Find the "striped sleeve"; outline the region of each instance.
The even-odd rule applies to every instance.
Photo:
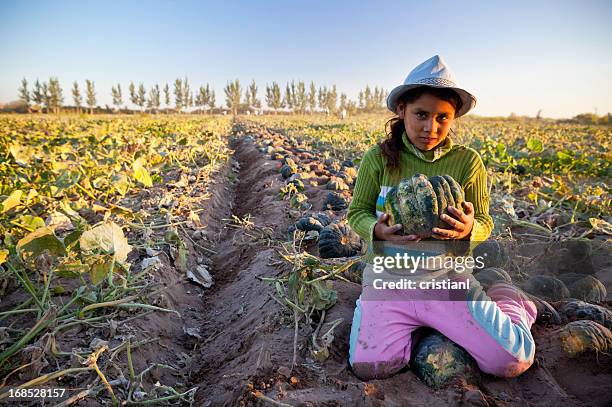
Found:
[[[470,161],[472,162],[464,188],[466,201],[472,202],[474,206],[474,224],[468,240],[475,242],[481,242],[487,240],[490,235],[493,228],[493,220],[489,213],[489,193],[487,183],[487,172],[481,158],[477,152],[473,150],[474,155],[474,159]]]
[[[347,215],[349,226],[369,244],[374,240],[374,227],[377,221],[376,212],[376,203],[380,188],[379,181],[381,168],[376,156],[378,147],[373,147],[365,153],[361,162],[359,169],[351,203]]]

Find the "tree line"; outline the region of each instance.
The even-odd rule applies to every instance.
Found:
[[[369,112],[384,108],[386,93],[383,88],[366,86],[359,94],[356,101],[349,99],[345,93],[338,94],[336,85],[316,87],[312,80],[308,86],[304,81],[292,80],[282,89],[279,83],[266,84],[264,98],[267,110],[290,112],[303,114],[318,111],[333,114],[340,112],[352,114],[358,111]],[[215,92],[208,83],[192,89],[187,77],[175,79],[171,89],[168,83],[161,86],[156,84],[147,89],[143,83],[130,82],[126,94],[119,83],[111,87],[112,103],[115,111],[129,111],[127,104],[128,100],[142,112],[182,112],[190,109],[197,112],[212,112],[223,107],[217,106]],[[35,111],[50,113],[58,113],[63,107],[67,107],[62,89],[57,77],[52,77],[42,83],[37,79],[31,88],[26,78],[22,79],[18,92],[20,102],[25,105],[28,112]],[[244,88],[237,79],[227,83],[224,89],[226,107],[233,114],[262,111],[262,100],[258,96],[258,86],[254,80]],[[92,115],[97,107],[97,95],[94,81],[87,79],[83,87],[75,80],[71,89],[72,108],[78,113],[87,111]]]

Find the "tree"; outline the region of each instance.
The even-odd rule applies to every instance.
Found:
[[[122,104],[123,104],[122,95],[120,84],[116,84],[118,85],[116,87],[112,87],[111,94],[112,92],[113,105],[115,105],[119,111]]]
[[[182,93],[183,97],[183,105],[188,108],[193,105],[193,100],[192,95],[190,91],[190,87],[186,76],[183,80],[183,89]]]
[[[52,77],[49,81],[49,85],[48,89],[49,93],[49,106],[56,114],[59,113],[60,107],[62,106],[63,100],[62,90],[58,78]]]
[[[185,103],[184,99],[183,86],[182,80],[178,77],[175,81],[174,86],[175,102],[175,106],[178,113],[180,113]]]
[[[316,95],[317,93],[315,85],[313,81],[311,81],[310,86],[310,90],[308,94],[308,104],[311,115],[315,110],[316,108]]]
[[[82,96],[79,89],[77,81],[74,81],[72,89],[72,95],[74,104],[76,108],[77,114],[81,114],[82,100]]]
[[[88,113],[93,114],[93,110],[96,105],[96,97],[95,93],[94,82],[91,80],[86,80],[86,102],[89,108],[90,112]]]
[[[38,79],[37,79],[34,85],[34,88],[32,92],[32,99],[37,105],[42,106],[43,102],[44,102],[44,98],[41,85]]]
[[[294,108],[294,98],[292,94],[292,90],[289,83],[287,83],[286,86],[284,100],[284,104],[287,108],[292,109]]]
[[[339,109],[340,111],[345,110],[346,110],[347,106],[347,101],[348,99],[346,94],[345,93],[341,93],[340,98],[340,102]]]
[[[327,111],[331,114],[332,114],[336,113],[337,109],[337,94],[336,85],[333,85],[330,91],[328,93],[327,91],[326,100],[326,105]]]
[[[158,84],[154,84],[156,85],[150,89],[149,94],[149,98],[147,102],[147,107],[153,110],[155,114],[156,113],[160,106],[160,89]]]
[[[136,92],[136,88],[134,83],[132,82],[130,82],[129,88],[130,98],[130,102],[135,105],[138,105],[138,96]]]
[[[166,107],[169,107],[170,105],[170,93],[168,84],[166,83],[163,89],[164,95],[164,103]]]
[[[210,88],[208,84],[205,85],[207,86],[200,86],[197,94],[195,100],[195,104],[197,107],[204,108],[210,104],[211,98],[211,92]],[[214,108],[214,101],[212,107],[211,105],[211,109]]]
[[[215,99],[215,92],[209,88],[209,86],[207,83],[206,87],[209,98],[208,103],[209,108],[210,106],[211,112],[212,112],[215,107],[216,102]]]
[[[276,114],[278,109],[282,107],[283,103],[282,102],[280,87],[277,82],[273,82],[271,86],[266,86],[266,102],[267,106],[273,108]]]
[[[137,102],[136,104],[141,108],[141,112],[143,110],[146,102],[146,91],[145,87],[143,83],[140,83],[138,89],[137,98]]]
[[[326,110],[327,108],[327,95],[328,91],[326,86],[322,88],[320,87],[319,86],[318,98],[318,102],[319,106],[321,109]]]
[[[28,90],[28,83],[27,81],[24,77],[21,82],[21,86],[19,89],[19,99],[25,103],[26,104],[28,113],[30,112],[30,93]]]
[[[43,104],[47,113],[49,113],[51,104],[51,100],[49,91],[49,87],[47,83],[43,82],[41,89]]]
[[[228,83],[224,89],[226,97],[226,104],[228,108],[232,110],[232,114],[237,115],[240,104],[242,94],[242,90],[238,78],[233,81]]]
[[[297,109],[300,114],[304,114],[306,110],[308,103],[308,99],[307,97],[305,84],[303,81],[299,81],[295,93],[295,98],[294,103]]]
[[[251,107],[257,108],[261,107],[261,103],[259,99],[257,97],[257,91],[258,89],[256,84],[254,80],[253,79],[251,83],[248,87],[245,94],[246,104]]]

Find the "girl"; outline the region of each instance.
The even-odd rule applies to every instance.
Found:
[[[382,210],[387,192],[402,179],[420,173],[429,176],[449,174],[463,186],[466,201],[461,208],[448,207],[449,215],[443,215],[442,220],[449,224],[449,229],[433,228],[431,237],[442,240],[485,241],[491,233],[493,222],[488,212],[489,202],[485,167],[478,153],[471,148],[454,144],[448,134],[454,119],[465,114],[475,106],[476,98],[465,90],[457,86],[454,77],[443,60],[437,54],[412,70],[403,84],[393,89],[388,96],[387,107],[398,116],[388,123],[390,130],[386,140],[366,152],[361,162],[353,197],[348,214],[349,225],[372,247],[372,242],[379,241],[405,245],[420,240],[422,236],[397,234],[402,225],[387,225],[388,217]],[[357,301],[351,330],[349,363],[355,374],[364,380],[388,377],[409,364],[414,330],[424,326],[434,328],[462,347],[473,356],[482,371],[499,376],[510,377],[521,374],[533,363],[535,344],[530,329],[536,318],[535,304],[516,288],[508,284],[496,283],[485,293],[480,289],[471,289],[463,300],[455,300],[456,295],[448,291],[420,297],[391,291],[383,294],[366,295],[374,289],[365,282],[362,294]]]

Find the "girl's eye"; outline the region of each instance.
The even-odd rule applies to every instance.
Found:
[[[417,112],[416,115],[418,119],[422,119],[426,118],[426,113],[422,112]]]
[[[442,116],[438,116],[438,121],[442,122],[447,120],[448,119],[447,115],[440,115]]]

